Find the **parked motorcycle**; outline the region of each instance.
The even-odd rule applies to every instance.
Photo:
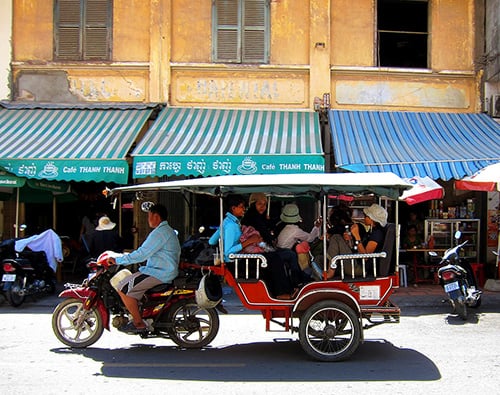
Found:
[[[441,266],[438,271],[438,275],[443,285],[445,291],[448,295],[449,300],[454,310],[463,320],[467,319],[467,307],[475,308],[479,307],[481,303],[481,291],[477,289],[474,274],[471,267],[464,259],[460,257],[460,251],[467,242],[467,240],[462,243],[454,247],[447,250],[444,254],[439,264]],[[461,237],[460,232],[456,232],[455,237],[457,240]]]
[[[15,239],[7,239],[0,242],[0,261],[2,262],[6,259],[15,259],[17,256],[15,250]],[[3,278],[3,265],[0,265],[0,269],[2,276],[0,279],[0,303],[4,302],[6,298],[4,291],[4,284],[5,282]]]
[[[114,315],[112,326],[118,329],[129,321],[129,315],[118,294],[112,285],[114,276],[122,270],[122,266],[108,264],[106,259],[100,258],[89,264],[90,275],[80,284],[65,284],[66,289],[58,296],[66,299],[55,308],[52,318],[52,327],[56,336],[62,343],[75,348],[85,348],[97,342],[105,329],[110,330],[110,316]],[[199,268],[187,269],[180,273],[172,284],[161,284],[147,291],[139,304],[142,317],[147,324],[146,330],[137,334],[143,338],[157,337],[170,339],[180,346],[187,348],[200,348],[209,344],[217,335],[219,327],[219,318],[214,304],[209,307],[202,307],[197,304],[196,293],[202,276]]]
[[[5,259],[2,262],[3,273],[2,278],[2,288],[5,296],[10,305],[14,307],[17,307],[23,304],[27,295],[39,295],[44,293],[51,294],[55,292],[56,277],[54,272],[47,260],[45,252],[41,251],[28,251],[18,252],[18,257]]]

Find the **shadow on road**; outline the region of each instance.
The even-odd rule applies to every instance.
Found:
[[[337,363],[323,363],[307,359],[298,341],[276,339],[272,342],[238,344],[220,348],[208,348],[201,350],[187,350],[174,347],[157,346],[146,344],[135,344],[128,348],[112,349],[93,348],[81,349],[59,348],[50,350],[55,353],[82,355],[102,363],[101,374],[108,377],[139,378],[236,382],[267,381],[333,382],[338,381],[432,381],[441,379],[440,372],[434,363],[424,355],[414,350],[399,348],[384,340],[370,340],[361,345],[355,353],[348,361]]]

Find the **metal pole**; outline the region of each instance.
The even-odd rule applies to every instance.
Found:
[[[224,262],[224,252],[223,231],[223,221],[224,217],[223,206],[223,197],[224,196],[220,195],[219,200],[220,221],[220,225],[219,230],[220,231],[219,236],[219,242],[220,256],[221,262]]]
[[[327,265],[328,261],[327,252],[327,244],[326,225],[328,197],[328,195],[326,192],[323,197],[323,205],[322,209],[323,213],[323,219],[322,223],[323,233],[323,267],[324,273],[328,270]]]
[[[18,186],[16,196],[16,210],[15,229],[15,238],[18,238],[19,236],[19,199],[20,189]]]
[[[57,231],[56,227],[57,225],[57,213],[56,208],[57,206],[56,197],[57,196],[53,195],[52,210],[53,208],[53,218],[52,229],[53,227],[54,231]]]

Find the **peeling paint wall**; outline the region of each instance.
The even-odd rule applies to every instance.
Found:
[[[14,0],[13,53],[14,92],[16,100],[79,102],[117,101],[126,102],[165,102],[169,105],[312,109],[314,98],[330,92],[332,108],[382,109],[409,109],[421,111],[478,111],[479,78],[474,65],[476,19],[475,8],[479,3],[474,0],[429,0],[430,45],[429,49],[430,69],[423,70],[376,68],[376,0],[270,0],[270,65],[215,64],[211,62],[212,30],[211,0],[114,0],[113,21],[113,53],[111,62],[53,62],[53,3],[33,0]]]

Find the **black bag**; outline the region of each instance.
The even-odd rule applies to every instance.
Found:
[[[214,254],[216,254],[216,248],[213,246],[208,246],[201,250],[201,251],[198,255],[195,260],[195,263],[201,265],[213,265],[214,261]]]
[[[205,244],[202,240],[196,239],[191,239],[193,240],[188,240],[182,245],[181,250],[181,259],[188,262],[194,262],[195,260],[205,248]],[[212,258],[213,260],[213,255]]]

